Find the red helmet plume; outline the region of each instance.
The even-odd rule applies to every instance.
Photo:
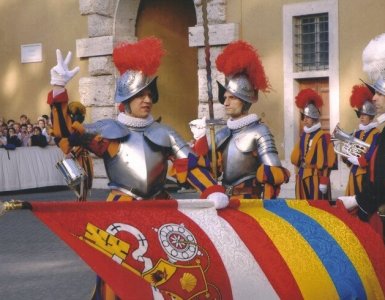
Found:
[[[270,88],[270,85],[267,78],[261,61],[256,49],[255,49],[249,44],[243,41],[235,41],[226,46],[222,53],[217,57],[216,62],[217,69],[221,72],[227,77],[240,73],[246,74],[255,90],[260,90],[264,92],[268,92]]]
[[[141,71],[147,76],[151,76],[155,74],[160,65],[161,59],[165,53],[162,42],[161,40],[155,37],[149,37],[141,40],[137,42],[132,44],[125,42],[119,44],[114,48],[113,53],[113,60],[115,65],[121,74],[122,74],[128,70],[132,70]]]
[[[310,103],[314,104],[318,110],[323,105],[323,101],[322,98],[317,92],[310,88],[305,89],[301,90],[295,98],[296,99],[295,104],[296,104],[298,108],[303,109]]]
[[[361,109],[363,105],[366,101],[370,101],[371,103],[373,96],[373,94],[366,85],[354,85],[352,89],[352,93],[350,97],[350,104],[352,108],[354,108]]]

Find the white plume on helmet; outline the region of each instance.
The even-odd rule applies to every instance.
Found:
[[[374,82],[381,77],[384,78],[385,76],[385,33],[382,33],[371,40],[368,44],[364,49],[362,55],[363,70],[368,76],[371,82]]]

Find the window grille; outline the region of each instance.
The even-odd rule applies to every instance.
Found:
[[[296,71],[304,71],[327,70],[329,66],[329,58],[328,15],[326,12],[325,14],[309,15],[297,17],[294,18],[294,50]]]

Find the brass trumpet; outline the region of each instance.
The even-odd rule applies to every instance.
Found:
[[[347,158],[353,156],[359,157],[363,155],[369,150],[370,144],[366,143],[359,139],[354,137],[354,136],[343,131],[339,126],[339,124],[337,124],[331,136],[331,140],[333,143],[334,151],[342,156]]]

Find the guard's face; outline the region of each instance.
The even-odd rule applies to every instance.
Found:
[[[361,113],[360,116],[360,122],[361,124],[366,126],[367,125],[370,123],[372,118],[369,115]]]
[[[150,115],[152,108],[153,103],[152,102],[152,97],[151,93],[149,89],[145,89],[135,96],[129,103],[130,110],[129,114],[133,117],[140,118],[146,118]]]
[[[372,99],[375,105],[376,109],[377,115],[381,115],[381,114],[385,113],[385,95],[379,94],[381,93],[376,92]]]
[[[230,92],[226,91],[224,94],[224,103],[226,115],[230,116],[233,120],[239,118],[244,115],[243,108],[243,101],[236,97],[232,94]]]
[[[308,128],[311,128],[316,122],[316,120],[307,116],[304,115],[303,118],[304,126]]]

